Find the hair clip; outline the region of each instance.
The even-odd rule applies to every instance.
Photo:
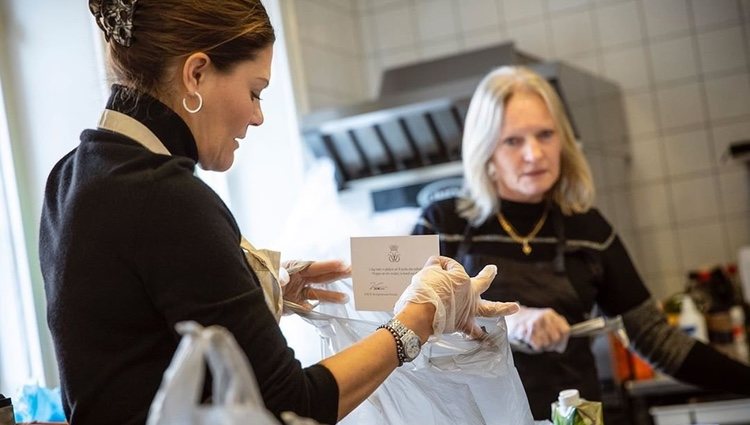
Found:
[[[104,33],[107,43],[111,39],[123,47],[129,47],[132,43],[134,10],[137,0],[89,0],[89,9],[94,16],[98,25]]]

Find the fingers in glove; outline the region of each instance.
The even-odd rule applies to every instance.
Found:
[[[551,341],[551,345],[555,345],[565,341],[568,337],[570,331],[570,327],[566,319],[560,315],[555,312],[550,318],[550,322],[549,327],[551,328],[550,337]]]
[[[454,285],[465,285],[470,286],[471,284],[470,276],[466,272],[463,266],[458,262],[452,258],[440,256],[439,260],[441,263],[441,267],[445,270],[452,281]]]
[[[441,256],[430,256],[424,266],[424,268],[433,266],[437,266],[442,269],[448,271],[459,271],[465,273],[463,266],[457,261],[449,257]]]
[[[562,353],[566,350],[569,337],[569,335],[565,335],[561,340],[551,346],[550,349],[557,352]]]
[[[311,303],[306,300],[301,300],[293,301],[285,299],[284,311],[285,315],[295,311],[295,309],[300,309],[307,312],[311,311],[315,308]],[[294,309],[293,310],[290,310],[286,303],[291,302],[292,305]]]
[[[281,263],[281,268],[286,269],[289,274],[295,274],[305,270],[313,263],[313,261],[293,260],[288,260]]]
[[[300,275],[305,281],[307,283],[323,284],[327,284],[335,282],[342,279],[350,277],[351,273],[350,270],[339,272],[332,272],[315,276],[308,276]]]
[[[338,260],[326,260],[324,261],[317,261],[312,263],[305,269],[299,272],[301,276],[305,277],[308,281],[322,282],[329,278],[329,276],[341,275],[344,277],[348,276],[351,272],[351,267]]]
[[[529,344],[533,350],[538,351],[542,351],[546,349],[550,342],[548,336],[545,332],[538,331],[534,331],[528,338],[526,338]]]
[[[549,350],[551,346],[557,342],[559,337],[559,333],[552,321],[550,316],[547,315],[541,318],[538,322],[533,324],[528,329],[528,342],[536,351]]]
[[[556,313],[555,321],[556,319],[558,329],[566,336],[570,333],[570,328],[569,324],[566,319],[562,316]]]
[[[486,291],[489,287],[497,274],[497,267],[494,265],[486,265],[475,277],[471,278],[472,286],[474,289],[476,294],[478,295]]]
[[[439,266],[440,268],[444,268],[443,266],[443,262],[441,262],[441,258],[445,258],[444,257],[436,256],[430,256],[427,260],[423,267],[424,268],[432,266]]]
[[[452,272],[459,272],[466,275],[465,270],[461,264],[457,261],[449,257],[441,256],[440,255],[439,259],[443,268],[447,271]]]
[[[529,342],[532,347],[537,350],[543,350],[548,351],[557,350],[560,346],[564,347],[569,333],[569,326],[564,317],[560,315],[552,309],[545,309],[542,316],[532,325],[529,337]]]
[[[317,288],[307,287],[303,293],[306,299],[319,300],[323,302],[327,302],[343,304],[348,302],[349,298],[348,298],[347,294],[340,292],[321,289]]]
[[[466,329],[463,329],[464,333],[465,333],[471,338],[476,340],[480,340],[486,338],[487,332],[478,325],[473,321],[468,325]]]
[[[520,307],[518,303],[512,302],[496,302],[480,299],[477,307],[477,311],[476,315],[482,317],[491,317],[506,316],[514,314],[519,311]]]

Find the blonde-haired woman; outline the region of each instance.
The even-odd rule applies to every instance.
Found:
[[[508,317],[509,336],[524,348],[514,351],[514,360],[525,387],[534,418],[549,418],[551,403],[562,389],[577,388],[586,399],[601,400],[595,363],[588,338],[569,338],[570,325],[585,320],[596,304],[608,316],[622,315],[634,348],[659,369],[680,379],[708,387],[720,388],[737,393],[750,393],[750,368],[728,358],[668,326],[634,267],[626,250],[615,231],[597,209],[593,208],[594,190],[589,166],[577,143],[562,103],[553,87],[541,76],[524,67],[501,67],[491,72],[481,81],[472,98],[466,117],[462,148],[465,196],[438,201],[426,208],[413,234],[440,234],[441,254],[455,258],[472,274],[488,264],[498,265],[499,273],[483,297],[493,300],[518,300],[522,306],[518,314]],[[716,365],[710,374],[701,369],[704,364]]]

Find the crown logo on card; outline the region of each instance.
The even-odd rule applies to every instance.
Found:
[[[399,246],[397,245],[389,245],[389,251],[387,256],[389,261],[393,263],[394,262],[399,262],[400,260],[400,254],[398,251]]]

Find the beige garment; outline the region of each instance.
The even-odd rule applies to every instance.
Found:
[[[264,293],[266,303],[278,323],[283,311],[283,296],[281,287],[279,274],[280,266],[280,252],[266,249],[257,249],[248,241],[243,236],[240,245],[244,252],[246,260],[255,273],[259,280]]]
[[[280,265],[280,253],[276,251],[257,249],[242,236],[240,246],[244,253],[246,261],[255,273],[263,290],[266,303],[269,309],[279,323],[283,308],[283,297],[279,275]],[[154,153],[166,155],[172,155],[153,132],[140,122],[129,116],[116,111],[105,109],[98,124],[99,128],[121,134],[139,143]]]

